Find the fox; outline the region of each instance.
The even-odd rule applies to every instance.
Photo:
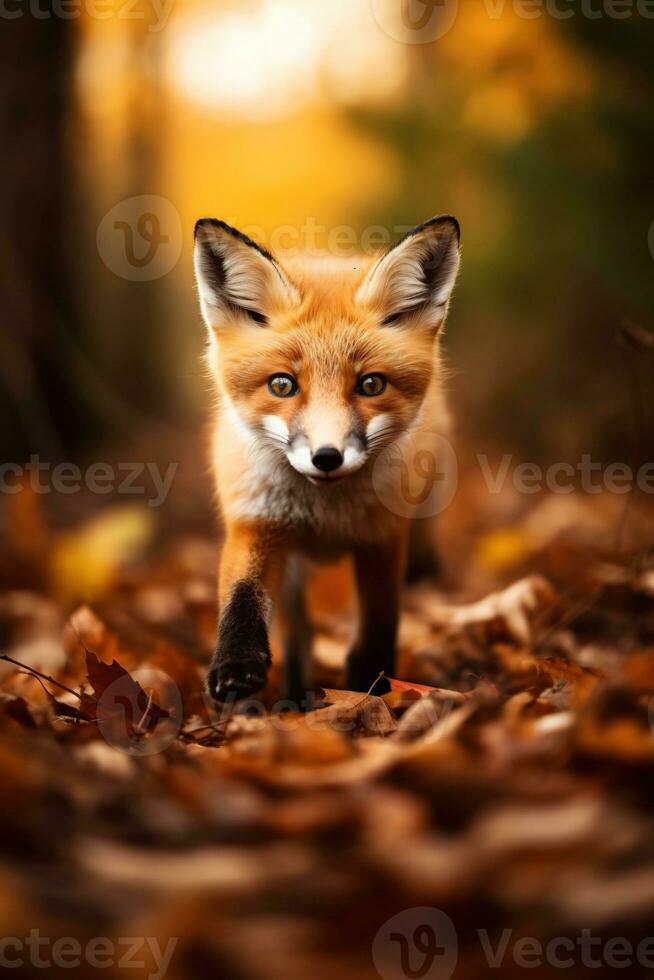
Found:
[[[194,266],[201,313],[207,329],[206,359],[216,404],[211,419],[211,464],[224,534],[218,569],[218,637],[206,682],[211,698],[224,703],[250,697],[265,688],[271,661],[270,629],[273,612],[285,635],[285,695],[298,703],[310,689],[311,626],[304,590],[307,564],[352,559],[358,619],[346,662],[346,688],[368,692],[373,682],[394,676],[401,598],[414,514],[398,483],[398,473],[420,439],[433,442],[433,429],[447,418],[440,342],[460,264],[460,225],[452,215],[439,215],[415,227],[383,253],[356,257],[276,255],[221,219],[201,218],[195,226]],[[425,535],[413,533],[425,553]]]

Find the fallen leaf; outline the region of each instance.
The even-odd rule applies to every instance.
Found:
[[[388,706],[382,698],[358,692],[340,691],[324,688],[325,699],[328,705],[310,714],[308,723],[314,730],[328,728],[351,735],[376,736],[383,736],[395,731],[396,723]]]
[[[96,700],[96,717],[100,725],[110,725],[115,722],[122,728],[124,725],[127,736],[132,736],[139,732],[147,733],[155,729],[160,720],[169,717],[169,712],[161,708],[145,691],[137,681],[114,659],[111,664],[104,663],[93,652],[86,650],[87,676]]]

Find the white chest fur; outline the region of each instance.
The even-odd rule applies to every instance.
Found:
[[[295,472],[286,459],[273,451],[272,458],[266,453],[258,459],[257,464],[241,477],[235,494],[230,495],[229,516],[236,518],[265,519],[296,529],[300,532],[345,542],[376,540],[380,534],[378,512],[381,504],[374,490],[368,467],[333,486],[314,486],[303,476]]]

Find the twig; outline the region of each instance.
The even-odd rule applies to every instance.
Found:
[[[79,717],[77,716],[71,717],[64,715],[64,718],[68,717],[68,720],[73,720],[75,727],[78,727],[81,720],[84,720],[90,724],[94,725],[98,725],[98,720],[89,716],[81,709],[76,709],[72,706],[64,705],[63,702],[57,702],[53,694],[49,691],[39,676],[34,675],[34,679],[36,679],[46,694],[59,709],[64,708],[70,708],[71,711],[79,711]],[[59,714],[59,710],[55,713]]]
[[[0,659],[10,663],[16,666],[31,675],[35,677],[48,682],[73,695],[81,701],[82,699],[80,694],[48,675],[42,673],[34,668],[20,662],[6,654],[0,654]]]
[[[142,728],[143,723],[150,710],[152,706],[153,700],[153,693],[152,688],[149,693],[147,702],[146,707],[140,720],[136,726],[134,730],[136,734],[144,734],[144,728]]]
[[[216,722],[211,724],[201,725],[189,730],[182,730],[180,733],[180,737],[194,734],[199,731],[214,730],[226,726],[232,718],[220,722]]]
[[[188,731],[182,730],[177,734],[176,738],[186,744],[190,743],[194,744],[198,744],[199,740],[194,736],[199,732],[214,732],[224,734],[223,730],[230,719],[225,721],[207,725],[202,725]],[[206,738],[210,736],[202,736]]]
[[[385,671],[381,671],[369,689],[366,696],[370,696],[374,688],[385,675]]]

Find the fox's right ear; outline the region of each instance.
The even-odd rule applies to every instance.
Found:
[[[245,235],[224,222],[204,217],[196,223],[194,262],[202,312],[207,325],[213,329],[218,329],[225,324],[241,317],[265,326],[270,312],[299,302],[299,295],[272,255]]]

